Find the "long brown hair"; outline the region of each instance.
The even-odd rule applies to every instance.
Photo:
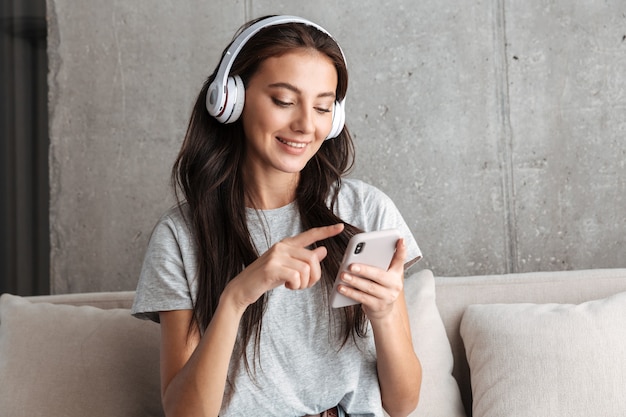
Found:
[[[248,230],[246,218],[246,191],[241,169],[246,151],[244,134],[241,120],[228,124],[221,124],[208,114],[205,105],[206,92],[215,75],[215,71],[206,81],[197,98],[182,147],[172,170],[172,180],[179,205],[189,204],[188,218],[197,248],[198,293],[194,305],[194,314],[190,328],[197,326],[201,334],[212,319],[225,286],[246,267],[258,258]],[[333,211],[337,198],[342,176],[351,169],[354,159],[354,146],[348,129],[344,128],[337,138],[325,141],[319,150],[303,169],[296,192],[296,202],[304,229],[343,222]],[[245,85],[263,60],[301,48],[312,48],[327,55],[334,63],[338,76],[336,96],[338,100],[345,98],[348,81],[347,69],[340,48],[332,38],[314,27],[299,23],[288,23],[264,28],[252,37],[244,46],[234,62],[230,73],[240,75]],[[349,237],[360,231],[347,223],[342,234],[318,243],[327,247],[328,255],[322,263],[323,282],[329,294]],[[245,358],[245,346],[254,338],[257,353],[263,314],[267,296],[263,296],[247,309],[241,321],[242,350]],[[342,347],[351,337],[362,337],[366,330],[366,319],[360,305],[342,309]]]

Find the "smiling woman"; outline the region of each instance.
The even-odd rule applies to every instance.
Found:
[[[182,148],[171,172],[180,204],[162,217],[152,235],[137,288],[133,315],[161,322],[161,384],[164,409],[168,416],[190,415],[221,416],[260,414],[270,416],[346,415],[383,416],[383,408],[391,415],[406,415],[416,407],[421,383],[421,365],[414,352],[403,291],[404,265],[422,254],[396,206],[381,191],[360,181],[343,178],[353,163],[353,142],[345,123],[344,100],[349,82],[344,56],[338,44],[324,29],[309,21],[291,15],[260,18],[245,25],[225,51],[216,71],[207,79],[197,99]],[[358,232],[394,228],[400,232],[393,260],[387,270],[359,264],[342,276],[341,292],[359,304],[339,309],[329,308],[329,297],[349,238]]]
[[[315,50],[302,49],[267,59],[261,63],[257,72],[250,79],[246,89],[246,104],[243,111],[243,124],[247,152],[242,166],[245,182],[260,192],[250,196],[256,203],[248,202],[248,206],[254,206],[260,209],[272,209],[284,206],[295,199],[295,188],[291,187],[290,193],[276,193],[267,189],[263,184],[284,184],[286,188],[293,184],[297,184],[300,173],[311,158],[315,155],[330,132],[332,123],[332,110],[337,82],[337,73],[331,59]]]

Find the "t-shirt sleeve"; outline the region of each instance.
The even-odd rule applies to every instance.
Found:
[[[187,232],[187,228],[182,220],[166,215],[156,225],[151,236],[144,259],[131,312],[136,317],[159,322],[159,311],[184,310],[193,308],[190,286],[190,280],[195,279],[195,262],[191,237]]]

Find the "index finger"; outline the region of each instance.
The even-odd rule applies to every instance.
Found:
[[[330,237],[335,236],[342,232],[344,228],[344,223],[339,223],[334,225],[312,228],[293,237],[284,239],[284,242],[300,247],[307,247],[318,241],[326,239]]]

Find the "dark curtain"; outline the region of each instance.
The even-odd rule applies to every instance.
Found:
[[[20,295],[34,295],[50,293],[49,272],[49,226],[48,135],[46,25],[46,0],[0,0],[0,211],[0,293],[8,292]]]

